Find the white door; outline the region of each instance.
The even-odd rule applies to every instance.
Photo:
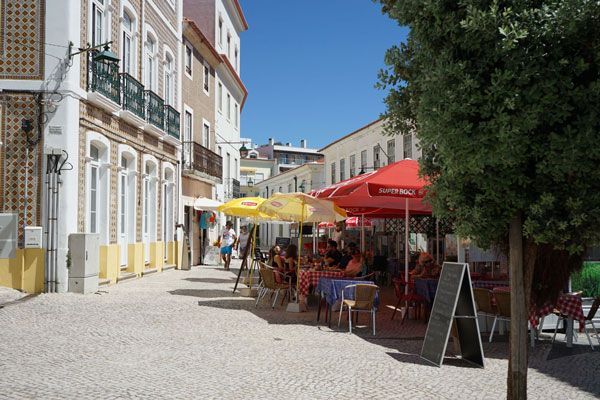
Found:
[[[129,219],[128,215],[130,211],[128,208],[129,203],[128,194],[128,179],[126,170],[119,173],[119,223],[118,230],[121,258],[121,265],[126,265],[128,256],[128,245],[129,241],[128,234],[129,230],[128,223]]]
[[[144,200],[143,203],[143,230],[142,239],[144,244],[145,254],[145,261],[149,263],[150,257],[150,215],[151,205],[149,204],[150,200],[150,178],[145,176],[143,183],[143,196]]]

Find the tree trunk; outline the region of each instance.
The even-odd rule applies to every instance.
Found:
[[[526,288],[526,276],[524,268],[523,238],[522,231],[522,217],[520,213],[511,220],[509,232],[509,257],[511,301],[510,340],[510,349],[507,386],[507,399],[527,399],[527,371],[528,363],[527,359],[528,333],[527,329],[528,313],[526,293],[530,292]]]

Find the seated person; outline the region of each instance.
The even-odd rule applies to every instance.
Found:
[[[416,268],[410,272],[412,278],[435,278],[439,277],[441,270],[439,266],[435,262],[432,256],[429,253],[423,252],[419,256]]]
[[[279,272],[279,274],[275,274],[275,278],[277,283],[282,283],[282,277],[285,272],[285,265],[283,257],[280,255],[281,251],[280,247],[277,245],[271,247],[269,251],[269,258],[266,264],[272,267]]]
[[[357,248],[356,244],[352,242],[351,242],[344,248],[342,256],[339,263],[339,268],[344,269],[352,258],[352,250]]]
[[[333,239],[328,241],[327,251],[325,255],[323,260],[325,266],[332,267],[337,267],[341,259],[342,255],[337,249],[337,243]]]
[[[359,249],[353,248],[351,252],[352,259],[348,263],[344,272],[345,277],[355,277],[360,274],[363,268],[363,259]]]
[[[298,251],[296,245],[291,244],[286,248],[285,267],[284,271],[287,275],[295,279],[296,273],[296,264],[298,260]]]

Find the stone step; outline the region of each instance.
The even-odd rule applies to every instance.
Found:
[[[162,269],[164,271],[172,269],[175,269],[176,267],[176,265],[164,265]]]
[[[98,286],[102,286],[109,285],[110,283],[110,279],[107,279],[99,278],[98,282]]]
[[[127,269],[127,265],[124,265],[120,266],[120,271],[126,271]]]
[[[142,275],[146,275],[158,272],[158,269],[156,268],[146,268],[142,273]]]
[[[117,279],[117,282],[119,282],[137,277],[138,276],[134,273],[130,272],[121,272],[121,273]]]

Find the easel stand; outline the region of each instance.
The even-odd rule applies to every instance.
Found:
[[[253,240],[257,226],[258,225],[254,224],[252,231],[248,238],[244,251],[242,263],[240,267],[234,287],[233,292],[234,293],[236,292],[240,279],[244,270],[247,270],[248,272],[247,276],[249,276],[251,280],[252,273],[256,270],[258,274],[258,260],[253,258],[250,268],[248,268],[248,254],[253,246]],[[244,288],[240,290],[240,295],[247,297],[255,297],[257,294],[257,289],[252,288],[251,283],[253,283],[250,280],[250,288]]]

